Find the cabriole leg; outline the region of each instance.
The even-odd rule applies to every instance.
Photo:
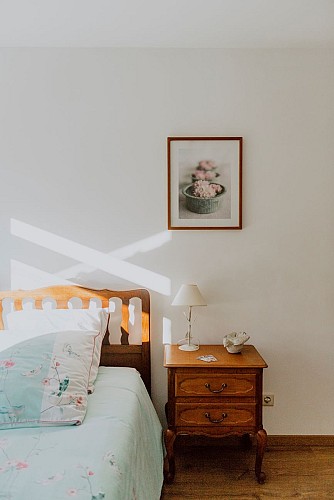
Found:
[[[267,444],[267,435],[266,430],[262,429],[257,432],[256,437],[257,441],[256,458],[255,468],[255,472],[258,482],[258,483],[263,484],[265,481],[265,473],[261,471],[263,458],[264,454]]]
[[[175,466],[174,445],[176,434],[171,429],[167,429],[164,433],[164,438],[166,450],[167,454],[164,463],[164,479],[167,484],[171,484],[173,482],[175,474]]]

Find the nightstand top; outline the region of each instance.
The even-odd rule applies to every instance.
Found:
[[[182,367],[186,368],[190,367],[203,368],[219,368],[223,367],[228,368],[265,368],[268,366],[266,363],[257,351],[253,345],[244,345],[242,352],[238,354],[229,354],[223,345],[201,345],[198,351],[183,351],[179,349],[177,345],[165,345],[164,367],[169,368],[177,368]],[[207,355],[211,354],[217,358],[217,361],[208,363],[197,359],[200,356]]]

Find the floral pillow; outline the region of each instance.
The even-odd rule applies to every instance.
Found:
[[[90,371],[89,392],[93,392],[94,388],[94,383],[97,375],[100,359],[102,343],[107,327],[109,313],[105,310],[100,308],[94,309],[37,309],[14,311],[7,314],[6,318],[8,326],[12,334],[19,337],[19,341],[48,333],[68,330],[85,331],[99,330],[100,334],[96,339],[94,355],[94,362]]]
[[[27,427],[62,425],[76,425],[81,424],[85,416],[87,408],[87,394],[90,372],[93,361],[95,344],[99,331],[65,331],[51,333],[24,341],[0,353],[0,429]]]

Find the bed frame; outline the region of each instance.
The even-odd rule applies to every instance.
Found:
[[[105,366],[126,366],[136,368],[140,373],[147,389],[149,394],[151,393],[150,341],[150,296],[148,290],[140,289],[123,291],[101,290],[96,290],[73,285],[61,285],[31,290],[21,290],[0,292],[0,330],[4,329],[3,306],[3,300],[8,299],[14,303],[14,310],[22,310],[27,299],[33,300],[35,309],[43,309],[43,301],[50,298],[56,303],[55,307],[61,309],[68,309],[70,299],[77,298],[81,300],[81,309],[89,309],[91,299],[99,301],[99,307],[108,308],[110,299],[122,299],[120,328],[121,336],[119,344],[110,344],[107,331],[103,341],[100,365]],[[129,306],[133,298],[139,298],[141,302],[141,327],[142,345],[129,345],[130,317]]]

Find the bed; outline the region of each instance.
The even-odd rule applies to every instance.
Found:
[[[163,454],[162,429],[150,398],[150,298],[147,290],[134,290],[122,292],[95,290],[74,286],[55,286],[37,290],[0,292],[0,337],[0,499],[23,500],[35,500],[39,499],[62,500],[67,498],[125,500],[159,500],[163,481]]]

